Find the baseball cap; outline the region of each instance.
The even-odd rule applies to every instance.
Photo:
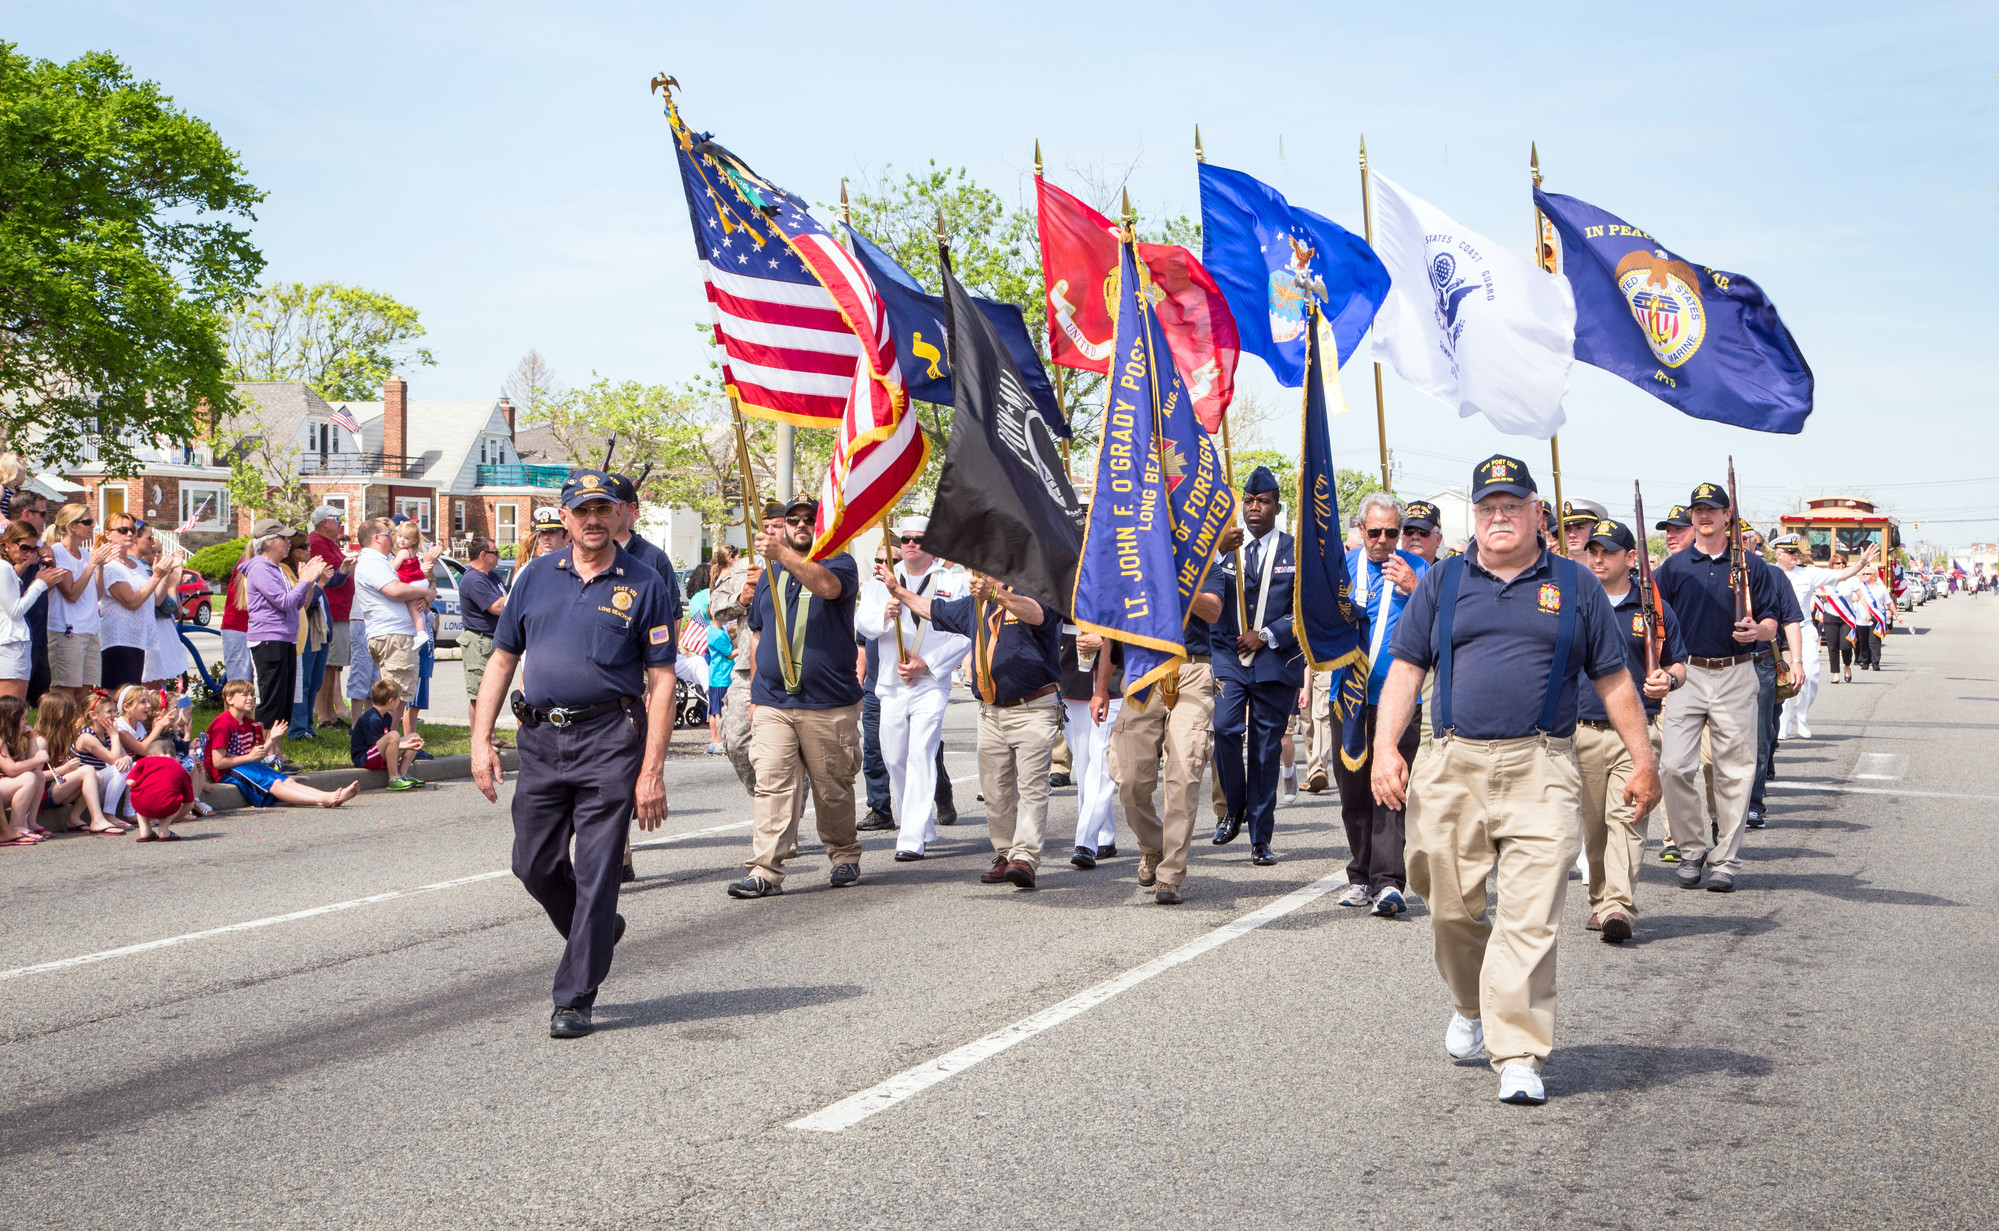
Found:
[[[1439,528],[1441,517],[1438,507],[1428,501],[1413,501],[1405,506],[1404,526],[1417,526],[1427,531],[1434,531]]]
[[[1471,498],[1474,504],[1495,493],[1505,493],[1525,498],[1536,495],[1538,490],[1525,464],[1517,459],[1501,455],[1495,455],[1478,464],[1474,471]]]
[[[1695,488],[1688,502],[1688,508],[1697,507],[1704,507],[1725,509],[1731,507],[1726,487],[1712,483],[1702,483]]]
[[[1686,506],[1682,505],[1675,505],[1669,511],[1666,517],[1656,524],[1654,528],[1660,530],[1672,528],[1690,528],[1692,524]]]
[[[580,469],[572,472],[562,487],[560,497],[562,507],[573,508],[597,499],[608,502],[618,500],[612,478],[601,470]]]
[[[1599,519],[1594,523],[1589,543],[1602,545],[1612,550],[1627,551],[1635,549],[1636,541],[1632,531],[1622,523],[1609,519]]]
[[[784,507],[783,512],[787,516],[793,512],[802,508],[816,514],[818,507],[818,501],[814,498],[800,493],[792,498]]]
[[[621,503],[634,504],[638,502],[636,486],[630,477],[621,473],[613,473],[608,476],[615,499]]]
[[[344,511],[329,505],[323,505],[314,509],[310,515],[308,525],[316,526],[328,520],[344,521]]]
[[[261,519],[253,525],[252,538],[262,539],[272,537],[291,537],[298,533],[296,529],[277,519]]]

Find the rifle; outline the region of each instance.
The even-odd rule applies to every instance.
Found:
[[[1730,570],[1730,585],[1734,600],[1734,615],[1737,622],[1752,618],[1748,568],[1741,530],[1742,521],[1732,454],[1728,463],[1728,484],[1730,505],[1729,536],[1728,546]]]
[[[1634,512],[1639,529],[1637,545],[1639,559],[1638,582],[1646,662],[1647,679],[1659,670],[1663,637],[1663,610],[1655,581],[1647,542],[1643,536],[1646,522],[1643,506],[1641,485],[1634,480]]]

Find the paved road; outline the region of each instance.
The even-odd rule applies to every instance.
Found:
[[[674,813],[623,908],[632,922],[588,1041],[545,1038],[554,934],[509,876],[506,816],[459,785],[322,812],[243,813],[193,828],[172,848],[76,837],[0,854],[1,977],[0,1226],[64,1227],[757,1226],[1872,1226],[1989,1227],[1999,1222],[1999,1065],[1989,1041],[1999,983],[1994,823],[1999,821],[1999,601],[1958,597],[1921,609],[1888,649],[1888,670],[1823,690],[1812,742],[1786,748],[1771,830],[1751,837],[1739,894],[1681,893],[1660,865],[1647,867],[1638,944],[1615,950],[1582,931],[1581,895],[1571,894],[1561,957],[1559,1042],[1544,1109],[1498,1106],[1489,1070],[1449,1064],[1439,1042],[1449,1007],[1430,964],[1427,920],[1379,921],[1296,892],[1338,872],[1346,853],[1330,796],[1282,810],[1277,868],[1251,869],[1245,845],[1199,848],[1183,908],[1158,908],[1136,888],[1129,854],[1087,874],[1056,860],[1036,894],[977,885],[988,851],[970,776],[969,708],[954,705],[949,738],[965,820],[924,864],[896,865],[871,841],[862,886],[833,892],[811,847],[784,898],[738,904],[721,893],[745,853],[746,802],[725,765],[690,748],[672,764]],[[1014,1045],[834,1133],[789,1126],[1023,1020]],[[378,896],[399,896],[54,969],[11,971]],[[1114,994],[1038,1033],[1032,1017],[1109,981]],[[1067,790],[1055,806],[1057,836],[1075,817]]]

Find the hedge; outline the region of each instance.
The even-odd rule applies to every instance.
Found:
[[[213,582],[226,582],[241,558],[248,540],[246,536],[213,545],[195,552],[185,565]]]

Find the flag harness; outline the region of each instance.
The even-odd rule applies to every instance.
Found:
[[[1455,732],[1451,719],[1453,668],[1453,623],[1465,559],[1464,555],[1450,557],[1443,564],[1436,629],[1438,642],[1437,683],[1432,706],[1433,736],[1440,739]],[[1575,561],[1550,553],[1559,606],[1556,639],[1543,706],[1536,727],[1543,737],[1552,736],[1561,690],[1574,641],[1576,615],[1574,599],[1578,575]]]

